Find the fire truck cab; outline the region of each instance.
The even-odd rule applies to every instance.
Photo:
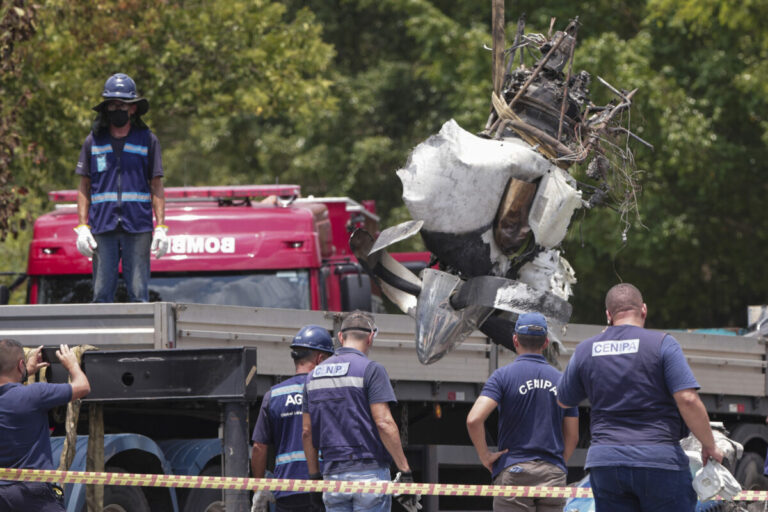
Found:
[[[260,307],[344,311],[353,309],[380,310],[380,299],[372,293],[370,279],[359,267],[348,246],[349,233],[357,227],[363,227],[370,232],[377,232],[378,220],[373,201],[357,202],[345,197],[319,198],[301,198],[299,185],[250,185],[207,187],[166,187],[166,223],[169,227],[170,249],[164,257],[151,260],[150,301],[234,305]],[[92,300],[91,261],[77,252],[73,228],[78,224],[75,190],[49,192],[50,199],[56,203],[55,210],[36,219],[28,260],[28,304],[88,303]],[[115,298],[118,303],[127,299],[122,283]],[[416,257],[412,265],[424,267],[425,255]]]

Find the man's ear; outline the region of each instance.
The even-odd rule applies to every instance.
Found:
[[[545,341],[542,346],[542,349],[547,349],[545,348],[549,345],[550,341],[548,337],[546,337]]]
[[[606,310],[605,313],[606,313],[607,325],[609,326],[613,325],[613,322],[612,317],[608,310]]]

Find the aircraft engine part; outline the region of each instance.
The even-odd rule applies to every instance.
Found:
[[[410,316],[415,317],[417,298],[421,294],[422,281],[403,265],[397,261],[385,250],[388,246],[413,235],[418,232],[422,223],[418,221],[409,221],[384,230],[375,242],[372,236],[366,231],[362,229],[355,230],[350,239],[350,247],[358,260],[368,274],[374,277],[385,295],[404,312]]]
[[[423,364],[430,364],[440,359],[473,332],[492,311],[492,308],[474,305],[469,305],[458,311],[451,306],[450,296],[461,283],[461,279],[452,274],[429,268],[422,271],[422,289],[416,309],[415,321],[416,325],[416,345],[419,361]]]
[[[541,252],[531,261],[523,265],[519,271],[519,280],[537,290],[550,292],[561,299],[566,300],[572,295],[572,285],[576,283],[575,272],[567,260],[561,256],[560,252],[555,249]]]
[[[505,255],[513,254],[525,246],[531,231],[528,220],[531,204],[534,199],[537,187],[533,184],[512,178],[508,185],[498,213],[494,233],[494,240]]]
[[[549,249],[558,245],[565,237],[573,212],[583,204],[582,193],[573,186],[574,180],[568,173],[558,168],[554,168],[544,175],[539,186],[531,208],[531,213],[528,219],[537,244]]]
[[[468,277],[483,275],[505,275],[511,264],[494,240],[493,223],[508,182],[513,178],[531,183],[557,167],[521,140],[489,140],[474,135],[462,129],[453,119],[444,124],[439,133],[429,138],[414,149],[405,167],[397,172],[403,184],[403,199],[413,219],[423,221],[421,233],[427,248],[438,256],[442,264]]]

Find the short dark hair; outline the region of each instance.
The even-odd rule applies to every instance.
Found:
[[[607,292],[605,302],[606,310],[612,317],[619,313],[634,311],[638,313],[642,311],[643,301],[642,295],[638,288],[629,283],[621,283],[614,286]]]
[[[303,347],[294,347],[291,351],[291,356],[295,364],[311,361],[316,354],[321,354],[329,358],[331,354],[323,351],[311,349]]]
[[[25,358],[23,347],[20,342],[14,339],[0,339],[0,375],[5,375],[10,373],[16,366],[19,360],[24,360]]]
[[[517,333],[516,335],[519,343],[522,347],[528,350],[538,350],[542,348],[544,344],[547,339],[547,336],[535,335],[530,335]]]
[[[343,319],[341,324],[340,331],[342,335],[342,339],[346,340],[348,336],[357,339],[366,339],[376,328],[372,313],[360,310],[355,310],[346,314]]]

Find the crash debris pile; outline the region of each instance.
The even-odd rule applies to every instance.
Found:
[[[576,275],[559,250],[575,210],[613,201],[625,222],[632,211],[637,190],[631,153],[628,148],[629,139],[641,140],[628,131],[628,114],[635,91],[623,92],[597,77],[617,98],[601,107],[590,102],[591,75],[585,71],[571,72],[577,40],[578,18],[552,35],[524,34],[524,19],[520,20],[514,44],[506,51],[508,58],[502,86],[491,98],[492,112],[484,129],[475,136],[450,119],[439,132],[417,146],[398,175],[403,185],[403,198],[413,220],[383,231],[376,241],[364,231],[353,234],[350,244],[361,264],[380,282],[387,297],[416,320],[416,344],[420,361],[426,365],[438,360],[477,328],[497,342],[511,348],[512,325],[519,314],[536,310],[548,317],[550,339],[556,342],[571,314],[570,296]],[[387,247],[419,232],[439,269],[428,268],[417,278],[385,253]],[[568,171],[575,164],[583,164],[593,184],[579,183]]]

